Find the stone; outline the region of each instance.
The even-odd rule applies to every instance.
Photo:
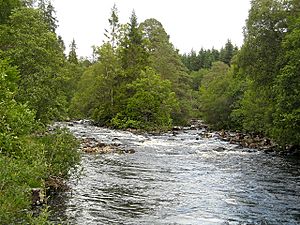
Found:
[[[32,205],[38,206],[46,203],[45,200],[45,196],[44,192],[42,188],[33,188],[31,189],[32,195]]]
[[[214,149],[214,151],[221,152],[225,151],[227,149],[223,147],[216,147],[218,148]]]
[[[179,131],[183,130],[183,127],[179,126],[175,126],[171,129],[174,131]]]
[[[131,154],[135,153],[135,150],[133,149],[127,149],[122,152],[126,153]]]

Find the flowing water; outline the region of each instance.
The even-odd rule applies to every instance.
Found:
[[[71,224],[130,224],[134,225],[143,224],[206,224],[210,225],[219,224],[286,224],[291,225],[300,223],[300,167],[299,160],[285,158],[241,148],[223,141],[215,137],[203,138],[203,130],[186,130],[160,135],[136,135],[129,132],[94,127],[90,125],[77,123],[67,127],[77,136],[82,138],[91,137],[108,144],[113,143],[120,144],[124,148],[137,150],[135,154],[83,154],[82,159],[83,173],[79,180],[71,179],[70,183],[71,191],[56,197],[52,206],[53,220]]]

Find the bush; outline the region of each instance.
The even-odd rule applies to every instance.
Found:
[[[43,187],[43,180],[44,172],[43,168],[40,163],[29,163],[25,160],[21,159],[16,159],[6,156],[0,155],[0,171],[1,169],[0,178],[0,218],[1,224],[7,224],[24,223],[27,221],[30,208],[31,204],[31,188],[39,187]]]
[[[43,144],[44,148],[45,157],[48,168],[48,176],[54,176],[62,178],[69,178],[69,171],[76,168],[80,161],[80,153],[77,151],[79,144],[73,135],[65,129],[57,129],[52,132],[40,138],[40,143]]]
[[[18,76],[18,71],[6,61],[0,59],[0,163],[0,218],[1,224],[14,224],[18,223],[23,224],[40,224],[46,221],[47,211],[36,218],[32,218],[30,210],[32,202],[31,197],[31,192],[32,188],[45,188],[45,180],[51,176],[58,176],[62,178],[67,178],[69,174],[69,170],[76,167],[80,160],[80,156],[77,150],[78,144],[74,137],[68,131],[57,129],[50,133],[45,130],[35,119],[35,112],[29,110],[26,104],[21,104],[15,101],[14,96],[17,88],[16,83]]]

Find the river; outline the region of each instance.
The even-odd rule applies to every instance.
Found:
[[[125,148],[137,150],[135,154],[89,154],[83,153],[82,158],[83,172],[79,180],[75,178],[69,181],[71,191],[61,194],[50,200],[53,221],[64,223],[83,225],[104,224],[130,224],[134,225],[143,224],[194,224],[215,225],[238,224],[242,225],[259,224],[263,225],[276,224],[300,225],[300,165],[299,160],[270,155],[257,151],[252,151],[220,140],[212,132],[212,137],[207,138],[203,136],[204,130],[191,130],[187,129],[160,135],[137,135],[129,132],[97,127],[82,123],[64,124],[79,138],[91,137],[108,144],[116,143]]]

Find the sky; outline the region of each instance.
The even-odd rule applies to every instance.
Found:
[[[149,18],[154,18],[162,23],[166,31],[170,36],[170,40],[173,44],[175,48],[179,49],[180,53],[189,53],[192,49],[198,52],[201,48],[208,49],[212,48],[219,49],[230,39],[232,43],[240,47],[243,42],[243,31],[250,7],[250,0],[53,0],[52,2],[55,8],[59,26],[56,32],[63,37],[67,50],[74,37],[77,47],[77,55],[84,57],[90,57],[92,54],[92,45],[99,46],[103,43],[104,35],[104,29],[108,28],[108,19],[111,14],[111,9],[115,3],[119,12],[119,18],[121,23],[127,23],[134,9],[139,23]]]

